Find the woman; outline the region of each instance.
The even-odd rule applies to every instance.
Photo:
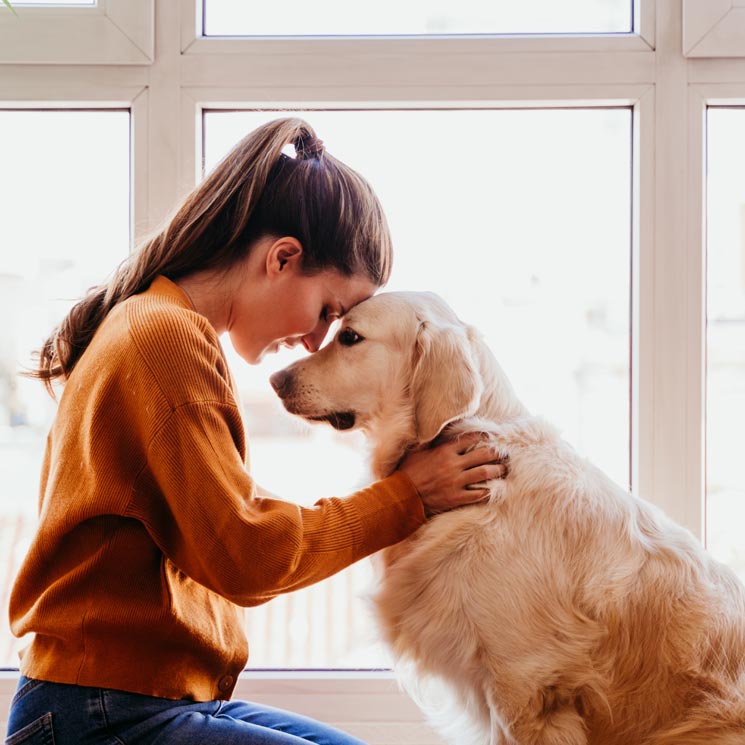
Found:
[[[48,385],[64,381],[64,391],[48,441],[42,475],[39,528],[17,578],[9,607],[13,633],[35,635],[22,655],[21,679],[9,718],[9,743],[87,743],[356,743],[355,738],[294,714],[229,699],[248,656],[241,609],[313,583],[410,534],[431,514],[478,500],[484,495],[468,485],[503,475],[504,469],[484,448],[466,454],[451,444],[408,456],[393,475],[344,499],[328,498],[308,508],[259,495],[247,469],[244,431],[234,385],[217,336],[227,331],[237,352],[251,365],[283,345],[319,349],[331,323],[386,282],[392,261],[390,239],[381,207],[370,187],[360,176],[325,152],[309,125],[295,118],[270,122],[247,136],[187,198],[166,227],[119,268],[109,283],[95,288],[75,306],[42,348],[36,376]],[[282,152],[291,143],[296,157]]]

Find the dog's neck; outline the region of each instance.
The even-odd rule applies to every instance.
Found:
[[[368,432],[371,448],[371,469],[375,478],[380,479],[387,477],[398,467],[401,461],[409,450],[418,447],[419,443],[412,434],[416,430],[413,413],[404,407],[392,418],[387,418],[385,428],[372,427]]]
[[[487,345],[480,341],[474,345],[478,361],[479,371],[483,384],[483,392],[477,410],[473,412],[474,416],[496,423],[501,423],[530,414],[526,408],[519,399],[511,383]]]

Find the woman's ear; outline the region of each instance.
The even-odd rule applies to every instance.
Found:
[[[267,252],[265,263],[267,274],[271,277],[286,273],[300,268],[303,250],[300,242],[294,237],[286,236],[277,239],[271,244]]]

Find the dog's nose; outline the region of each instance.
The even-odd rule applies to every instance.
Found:
[[[288,394],[292,383],[292,375],[286,370],[281,370],[272,374],[269,379],[271,385],[279,397],[282,398]]]

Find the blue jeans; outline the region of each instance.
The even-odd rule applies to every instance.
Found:
[[[216,701],[197,703],[187,700],[170,700],[114,690],[53,683],[22,677],[11,705],[5,745],[212,745],[308,745],[364,745],[361,740],[308,718],[267,706],[239,701]]]

